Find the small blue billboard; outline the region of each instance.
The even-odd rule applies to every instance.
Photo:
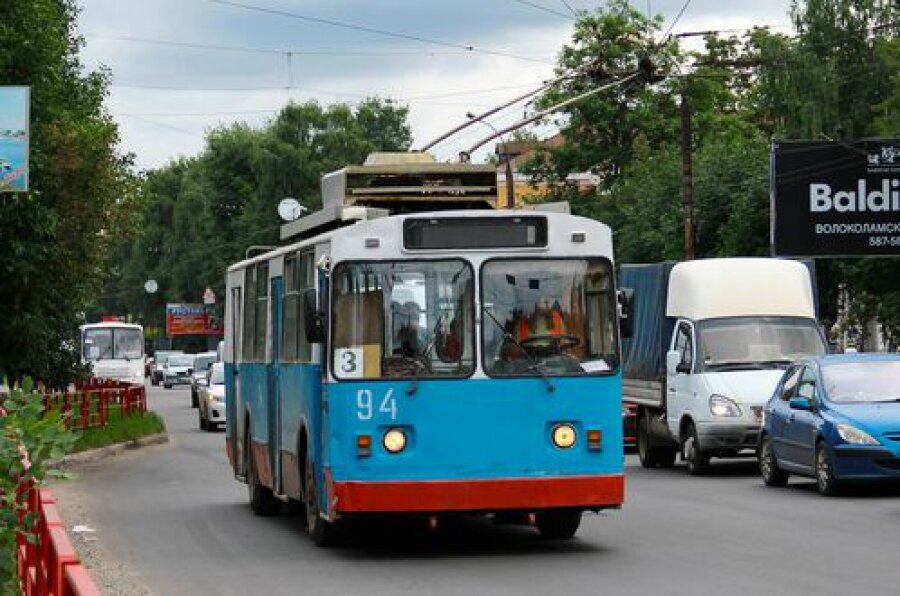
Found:
[[[0,86],[0,192],[24,192],[28,191],[29,125],[30,88],[26,86]]]

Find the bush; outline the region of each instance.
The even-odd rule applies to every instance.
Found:
[[[0,415],[0,594],[20,593],[16,569],[15,553],[17,536],[24,535],[30,541],[37,540],[32,531],[36,520],[34,514],[29,514],[20,519],[20,515],[27,506],[16,496],[21,489],[31,485],[39,486],[46,476],[59,476],[59,472],[46,468],[47,460],[60,458],[70,451],[78,437],[77,432],[66,429],[63,418],[57,413],[44,414],[41,395],[33,391],[33,383],[27,378],[21,387],[14,387],[1,405],[6,415]]]

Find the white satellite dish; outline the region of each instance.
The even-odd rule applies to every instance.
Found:
[[[301,205],[297,199],[290,197],[288,197],[281,200],[278,206],[278,214],[283,221],[290,222],[297,220],[302,214],[309,210]]]
[[[144,283],[144,288],[147,293],[151,294],[155,293],[158,289],[158,284],[154,279],[149,279]]]

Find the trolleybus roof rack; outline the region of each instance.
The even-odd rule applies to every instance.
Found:
[[[281,240],[294,240],[309,237],[356,222],[393,214],[466,209],[495,209],[497,202],[497,169],[491,164],[478,165],[465,163],[438,163],[431,154],[423,152],[370,154],[363,165],[352,165],[324,175],[321,182],[323,209],[281,227]]]

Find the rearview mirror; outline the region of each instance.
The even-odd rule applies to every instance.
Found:
[[[790,400],[789,405],[790,408],[796,410],[808,411],[812,411],[812,403],[810,399],[803,397],[797,397]]]
[[[313,288],[305,291],[303,295],[304,321],[305,325],[304,328],[307,341],[311,344],[322,343],[325,339],[325,315],[317,310],[317,291]]]
[[[620,329],[620,334],[622,338],[630,338],[633,333],[634,300],[635,292],[632,288],[620,288],[617,294],[618,310]]]

